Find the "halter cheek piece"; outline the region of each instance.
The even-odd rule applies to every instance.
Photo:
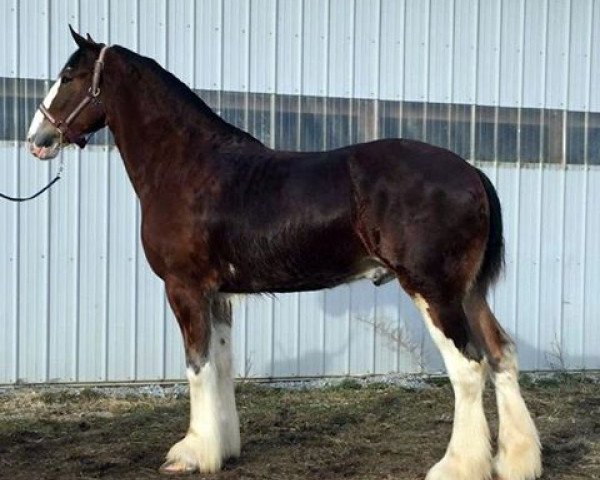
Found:
[[[99,98],[100,90],[99,85],[100,77],[104,64],[104,55],[109,46],[104,46],[101,50],[99,56],[95,62],[93,75],[92,84],[83,100],[82,100],[65,120],[56,119],[48,110],[42,102],[38,108],[47,120],[60,132],[61,138],[65,138],[68,142],[77,144],[82,149],[87,143],[87,138],[71,129],[70,125],[74,120],[88,104],[98,108],[101,102]]]

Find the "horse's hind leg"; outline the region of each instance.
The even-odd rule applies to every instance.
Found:
[[[198,470],[205,473],[218,471],[227,458],[240,456],[240,443],[239,422],[235,402],[233,381],[231,371],[231,344],[230,340],[231,320],[231,307],[226,299],[218,295],[205,295],[176,280],[169,280],[167,284],[167,293],[183,334],[185,346],[187,366],[187,373],[190,389],[190,424],[186,436],[171,448],[161,469],[165,473],[184,473]]]
[[[492,368],[499,418],[498,452],[494,461],[496,474],[499,480],[531,480],[541,476],[541,449],[538,433],[519,390],[517,361],[514,345],[508,336],[499,325],[482,294],[474,291],[467,296],[464,303],[471,328],[483,346]]]
[[[444,457],[428,473],[427,480],[489,480],[492,473],[489,431],[484,412],[482,398],[487,372],[487,366],[471,337],[466,316],[460,301],[442,302],[429,302],[419,294],[413,294],[413,300],[423,315],[431,336],[442,354],[454,391],[455,399],[455,409],[452,435]]]

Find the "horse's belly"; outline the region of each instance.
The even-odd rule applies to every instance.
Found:
[[[227,267],[228,271],[220,290],[227,293],[278,293],[316,290],[334,287],[346,283],[362,279],[368,279],[378,286],[388,282],[395,278],[395,274],[376,260],[368,258],[364,258],[356,261],[338,264],[336,268],[332,268],[331,262],[327,262],[327,268],[314,268],[296,273],[278,269],[275,262],[269,270],[256,269],[250,273],[238,270],[232,262]]]

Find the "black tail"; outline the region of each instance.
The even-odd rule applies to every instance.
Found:
[[[488,289],[497,279],[504,265],[504,244],[501,205],[498,196],[494,187],[489,179],[481,170],[476,169],[482,182],[487,195],[489,207],[489,234],[484,256],[475,284],[476,288],[484,295],[486,294]]]

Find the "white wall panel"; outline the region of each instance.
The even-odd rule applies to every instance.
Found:
[[[354,3],[343,0],[330,0],[329,5],[329,20],[328,57],[329,61],[328,66],[329,73],[328,84],[328,95],[332,97],[352,97],[354,85],[354,43],[353,39],[354,27]]]
[[[195,44],[196,28],[195,19],[196,3],[191,0],[186,1],[172,2],[165,5],[167,16],[165,47],[166,47],[166,62],[160,63],[164,66],[181,80],[189,86],[195,85],[195,76],[196,55]],[[217,49],[216,54],[220,56],[220,51]],[[212,88],[220,88],[218,84]],[[203,54],[208,54],[204,49]],[[205,1],[200,4],[206,4]]]
[[[546,93],[545,106],[552,108],[565,108],[568,89],[569,36],[571,35],[571,9],[570,2],[560,1],[549,1],[548,8],[547,45],[545,89]]]
[[[277,9],[278,4],[276,0],[254,0],[251,4],[250,23],[251,27],[250,46],[251,55],[250,64],[250,90],[254,92],[273,93],[275,89],[277,22],[278,18]]]
[[[18,380],[19,360],[19,279],[20,272],[19,263],[19,208],[17,204],[5,204],[0,210],[0,228],[2,232],[0,244],[0,268],[3,273],[0,276],[0,320],[1,324],[0,332],[0,383],[14,383]],[[0,143],[0,154],[3,160],[0,164],[0,186],[3,192],[13,192],[18,195],[18,149],[11,144],[5,143]]]
[[[590,52],[591,71],[589,75],[590,105],[590,111],[599,111],[600,107],[600,4],[597,0],[592,3],[592,12],[591,16],[592,20],[592,34]]]
[[[455,0],[451,28],[453,28],[452,65],[453,70],[451,83],[452,95],[449,101],[473,104],[475,100],[477,56],[477,36],[479,16],[479,2],[475,0]]]
[[[428,79],[429,66],[430,18],[431,13],[429,2],[421,2],[417,0],[406,0],[405,23],[405,40],[404,58],[405,62],[404,79],[404,100],[422,102],[427,100],[429,93],[428,88],[429,84]]]
[[[379,98],[395,100],[402,99],[404,90],[404,75],[405,9],[405,0],[382,0],[380,10],[381,10],[380,43],[379,53],[380,59],[379,66],[380,70],[379,81]]]
[[[590,56],[592,48],[592,7],[593,5],[591,0],[584,0],[573,5],[571,16],[570,32],[572,32],[569,38],[568,90],[567,107],[570,110],[581,111],[587,111],[589,107],[590,60]]]
[[[89,0],[3,2],[6,52],[0,62],[0,77],[46,78],[54,76],[74,46],[66,33],[68,22],[100,41],[117,42],[164,63],[169,56],[169,69],[196,88],[267,93],[298,94],[300,77],[304,95],[370,98],[489,105],[600,111],[596,85],[599,53],[596,47],[600,24],[599,1],[508,0],[489,2],[479,0],[427,1],[353,0],[247,1],[235,0],[180,1]]]
[[[381,21],[380,2],[374,2],[371,0],[357,0],[355,13],[356,18],[360,20],[355,23],[354,74],[355,87],[354,92],[354,96],[360,98],[379,98],[380,57],[381,39]]]
[[[600,295],[596,294],[600,277],[600,249],[594,248],[600,235],[600,216],[597,209],[598,201],[600,197],[600,176],[588,170],[586,177],[586,200],[585,209],[586,213],[585,224],[585,244],[583,269],[585,278],[584,288],[582,294],[583,307],[584,311],[582,319],[583,323],[582,356],[581,363],[592,366],[600,364],[600,352],[598,346],[600,342],[600,330],[598,326],[600,307]]]
[[[523,49],[524,23],[523,19],[525,2],[519,0],[506,0],[502,2],[502,10],[500,40],[500,96],[499,103],[504,106],[517,107],[521,105],[522,87]]]
[[[565,200],[564,180],[565,172],[561,170],[548,168],[543,170],[541,186],[542,191],[541,234],[540,262],[541,274],[539,291],[540,315],[539,343],[536,350],[537,354],[537,367],[542,368],[551,358],[547,356],[553,351],[553,347],[559,347],[561,341],[563,272],[562,266],[564,247],[564,206]]]
[[[250,42],[250,2],[239,0],[223,0],[223,39],[228,39],[223,41],[223,61],[222,71],[227,70],[227,75],[223,76],[222,89],[245,92],[249,90],[249,65],[251,53],[249,48]],[[216,69],[215,65],[210,66],[204,63],[200,57],[200,61],[203,69]]]
[[[116,195],[109,190],[109,166],[103,149],[91,149],[78,156],[80,192],[78,210],[79,220],[79,253],[78,321],[76,326],[78,359],[77,366],[77,381],[100,381],[105,379],[107,374],[107,339],[109,314],[115,298],[109,296],[110,290],[114,290],[117,286],[108,282],[110,272],[108,262],[110,230],[108,223],[110,218],[112,230],[118,227],[117,216],[109,217],[109,193]],[[110,197],[114,202],[115,196]]]
[[[61,180],[61,188],[53,190],[49,195],[50,207],[48,218],[50,233],[49,276],[47,286],[49,294],[48,358],[48,380],[59,379],[74,381],[76,377],[75,363],[71,360],[77,356],[73,334],[76,329],[78,277],[78,252],[79,244],[78,233],[79,229],[78,220],[79,189],[76,178],[78,155],[75,150],[71,149],[64,154],[64,160],[71,168],[75,167],[75,171],[70,173],[70,178]]]
[[[295,2],[278,2],[277,7],[276,42],[277,44],[275,64],[276,72],[276,92],[294,95],[299,94],[301,86],[301,64],[296,59],[300,58],[302,47],[302,2],[297,1]]]
[[[548,2],[545,0],[530,0],[525,3],[524,21],[523,56],[523,105],[528,107],[541,108],[545,106],[545,76],[547,49],[546,38],[547,40],[547,28]],[[528,88],[536,84],[540,88]]]
[[[327,58],[327,27],[328,29],[326,10],[323,9],[327,4],[319,0],[303,0],[302,25],[302,54],[301,58],[302,66],[302,88],[301,92],[303,95],[318,96],[326,96],[326,91],[328,65]],[[351,20],[347,16],[345,21]]]
[[[477,79],[477,88],[476,103],[479,105],[499,105],[499,90],[502,79],[500,73],[500,44],[501,36],[500,21],[502,16],[503,2],[484,2],[479,2],[479,17],[477,51],[477,65],[476,69]]]
[[[242,28],[246,26],[246,10],[241,8],[236,9],[234,4],[220,0],[210,0],[201,2],[192,2],[192,6],[195,11],[195,17],[190,18],[192,33],[194,40],[191,57],[185,61],[194,66],[194,77],[191,85],[199,88],[215,90],[226,88],[241,90],[241,85],[245,82],[246,76],[245,70],[240,71],[241,65],[245,60],[243,53],[247,49],[245,39],[240,36]],[[228,18],[234,14],[237,20],[233,26],[231,21],[224,22],[223,17],[226,11]],[[227,83],[225,85],[223,78],[224,65],[227,65],[228,75]],[[236,58],[236,51],[242,57]],[[224,44],[224,38],[229,40]],[[174,32],[177,38],[178,34]]]
[[[141,253],[137,247],[139,223],[136,201],[133,190],[126,176],[122,161],[116,152],[109,156],[100,154],[92,161],[105,164],[108,169],[108,227],[107,231],[108,239],[107,266],[108,272],[107,284],[108,310],[106,314],[106,342],[104,346],[108,360],[106,376],[124,377],[130,380],[135,379],[137,350],[143,346],[136,341],[139,318],[137,314],[138,302],[153,301],[144,297],[138,298],[145,293],[137,274],[138,264],[145,260],[138,257]]]
[[[428,78],[425,86],[428,90],[427,101],[434,103],[450,103],[453,79],[454,33],[454,2],[443,0],[431,0],[430,24]]]

